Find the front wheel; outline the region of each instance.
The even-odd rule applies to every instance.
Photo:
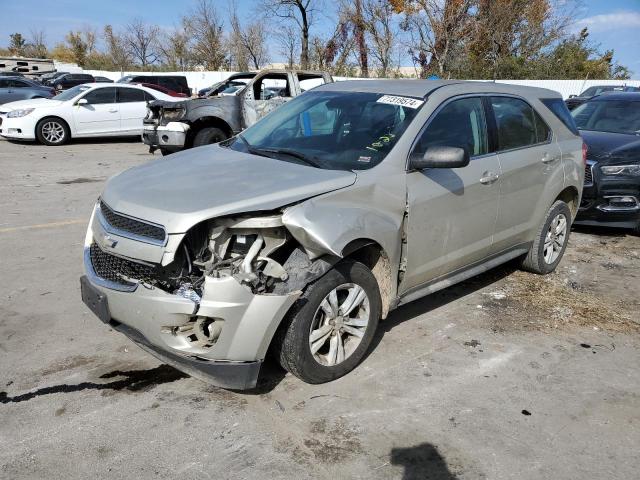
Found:
[[[274,346],[281,366],[307,383],[324,383],[340,377],[350,372],[360,363],[371,343],[381,314],[381,299],[376,279],[366,266],[357,262],[344,262],[339,264],[314,283],[310,284],[283,321],[276,337]]]
[[[213,127],[208,127],[200,130],[195,136],[193,142],[194,147],[217,143],[227,139],[228,137],[223,131],[217,128]]]
[[[43,144],[51,146],[63,145],[70,139],[70,133],[68,125],[62,120],[58,118],[50,117],[41,120],[36,127],[36,137]]]
[[[537,232],[532,245],[528,253],[522,263],[522,268],[528,271],[539,274],[547,274],[553,272],[559,263],[566,249],[568,242],[571,223],[571,212],[568,206],[565,202],[558,200],[550,207],[541,226]]]

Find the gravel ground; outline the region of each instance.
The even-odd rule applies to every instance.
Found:
[[[522,273],[509,265],[400,308],[381,324],[372,352],[355,372],[330,384],[311,386],[283,373],[272,361],[265,366],[258,391],[243,394],[217,389],[165,366],[98,321],[81,303],[78,278],[82,273],[81,247],[90,210],[108,177],[130,166],[156,160],[139,142],[118,140],[106,143],[78,142],[58,148],[0,142],[0,479],[60,478],[213,478],[516,479],[637,478],[640,465],[640,312],[640,238],[610,230],[574,230],[566,256],[555,274],[544,278]]]

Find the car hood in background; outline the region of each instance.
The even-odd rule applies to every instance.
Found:
[[[35,98],[37,99],[23,100],[6,103],[1,106],[2,111],[6,111],[20,109],[32,108],[45,107],[52,107],[57,106],[63,103],[62,101],[50,99],[42,98]]]
[[[606,163],[610,162],[619,163],[622,161],[627,161],[640,162],[640,136],[636,135],[594,131],[581,130],[580,133],[588,147],[587,158],[595,160],[601,163]]]
[[[115,211],[165,226],[168,233],[184,233],[195,224],[208,219],[230,214],[274,209],[324,193],[352,185],[356,179],[356,174],[350,171],[326,170],[239,152],[215,145],[190,149],[126,171],[109,179],[101,199]]]

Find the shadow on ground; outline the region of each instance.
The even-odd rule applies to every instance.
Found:
[[[12,397],[8,396],[6,392],[0,392],[0,404],[17,403],[27,401],[41,396],[58,393],[70,393],[87,390],[115,390],[142,391],[162,384],[176,381],[187,377],[187,375],[167,365],[161,365],[152,369],[123,371],[117,370],[101,375],[100,378],[107,379],[122,377],[118,380],[107,383],[83,382],[76,384],[61,384],[48,387],[44,387],[34,391]]]
[[[423,443],[412,447],[402,448],[395,448],[391,450],[390,461],[392,465],[401,465],[404,469],[402,480],[456,480],[457,478],[449,469],[448,465],[438,451],[436,447],[428,443]]]

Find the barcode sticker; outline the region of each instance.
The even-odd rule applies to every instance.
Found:
[[[394,105],[402,106],[410,108],[415,109],[419,108],[425,101],[417,99],[408,97],[388,95],[384,95],[378,99],[376,103],[382,103]]]

